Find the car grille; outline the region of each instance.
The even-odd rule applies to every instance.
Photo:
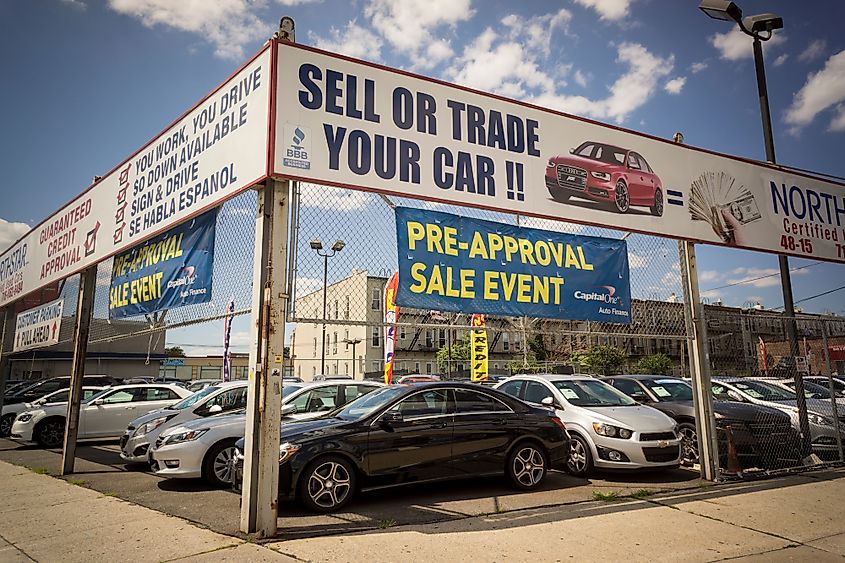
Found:
[[[583,191],[585,188],[587,180],[587,171],[583,169],[564,165],[558,165],[556,169],[558,184],[562,187]]]
[[[748,427],[753,435],[759,437],[768,437],[775,434],[784,434],[789,433],[791,427],[791,423],[749,423]]]
[[[675,440],[677,435],[670,431],[668,432],[644,433],[640,433],[640,441],[646,441],[669,440]]]
[[[653,463],[668,462],[678,460],[680,456],[680,446],[675,446],[673,447],[660,448],[658,447],[643,447],[642,449],[646,460]]]

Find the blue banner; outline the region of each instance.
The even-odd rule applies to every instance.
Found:
[[[400,306],[429,310],[611,322],[629,324],[631,320],[630,284],[626,242],[622,240],[573,235],[468,218],[445,213],[398,207],[396,213],[399,271],[399,286],[395,302]]]
[[[201,215],[116,256],[113,263],[109,298],[109,317],[113,319],[140,315],[183,306],[211,301],[217,209]]]

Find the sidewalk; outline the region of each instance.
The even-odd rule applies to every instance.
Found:
[[[601,501],[501,513],[434,524],[392,527],[385,521],[385,529],[349,534],[255,544],[201,528],[182,520],[0,461],[0,561],[289,561],[407,561],[413,558],[435,561],[560,561],[625,560],[714,561],[735,558],[745,561],[845,561],[845,521],[842,504],[845,499],[845,470],[832,470],[757,482],[704,487],[697,490],[656,495],[644,498]]]

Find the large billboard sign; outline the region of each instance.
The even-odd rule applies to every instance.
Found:
[[[212,299],[214,255],[217,209],[213,209],[143,243],[115,256],[112,266],[112,275],[109,293],[109,317],[113,319],[141,315],[183,306],[208,302]]]
[[[629,270],[626,241],[561,233],[469,218],[446,213],[398,207],[396,213],[399,278],[396,305],[418,309],[490,314],[500,316],[522,316],[596,321],[628,324],[632,321]]]
[[[35,228],[0,256],[0,307],[54,281],[59,280],[141,242],[222,202],[266,177],[268,156],[272,50],[268,46],[244,65],[229,79],[137,152],[96,182],[85,192]]]
[[[386,193],[729,246],[845,262],[845,186],[749,161],[701,150],[382,67],[283,42],[278,47],[276,135],[274,173],[315,183],[362,188]]]

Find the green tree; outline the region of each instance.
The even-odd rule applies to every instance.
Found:
[[[448,372],[448,364],[451,358],[451,362],[460,361],[467,361],[471,360],[471,343],[469,337],[464,337],[461,341],[456,343],[451,346],[445,346],[440,348],[436,355],[436,359],[441,372]]]
[[[611,375],[620,371],[627,361],[627,354],[622,350],[613,346],[605,345],[597,345],[587,350],[572,352],[571,359],[572,363],[579,363],[592,373],[603,375]]]
[[[537,335],[528,339],[527,342],[530,352],[537,361],[545,361],[549,359],[549,353],[547,349],[542,335]]]
[[[666,354],[660,353],[643,357],[635,364],[634,369],[636,373],[660,375],[666,375],[672,370],[673,362]]]
[[[184,350],[179,346],[173,346],[171,347],[165,347],[165,354],[169,357],[185,357]]]

